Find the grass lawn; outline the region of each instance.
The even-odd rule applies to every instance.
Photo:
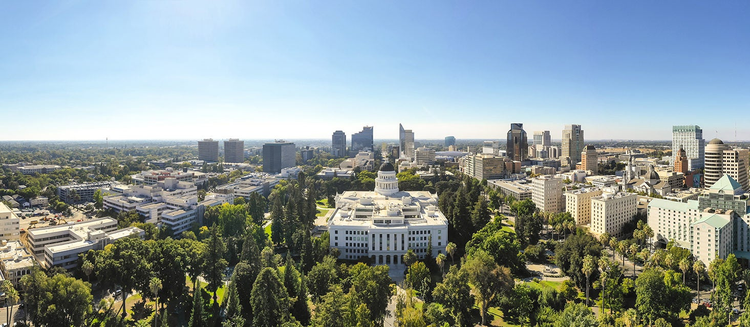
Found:
[[[317,209],[316,217],[321,217],[326,215],[330,210],[328,209]]]
[[[493,326],[521,326],[519,325],[504,321],[502,312],[496,307],[490,307],[488,310],[488,322]]]
[[[316,203],[321,206],[328,207],[328,199],[326,198],[327,199],[318,200]]]
[[[264,231],[267,235],[269,239],[271,238],[272,234],[271,228],[271,224],[269,224],[269,225],[265,227]]]
[[[223,284],[218,290],[217,288],[217,300],[219,304],[221,304],[223,300],[223,296],[225,291],[225,288]],[[190,277],[186,277],[186,285],[190,288],[192,288],[193,282]],[[204,288],[206,287],[208,283],[203,282],[199,280],[199,287]],[[210,295],[213,296],[213,292],[209,292]]]

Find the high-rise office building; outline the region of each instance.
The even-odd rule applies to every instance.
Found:
[[[364,126],[361,132],[352,134],[351,140],[352,142],[351,151],[353,155],[361,151],[374,151],[373,146],[373,127],[369,126]]]
[[[445,138],[445,147],[454,146],[456,141],[456,138],[453,136],[448,136],[446,137]]]
[[[596,175],[598,172],[598,153],[593,145],[587,145],[581,155],[582,159],[581,160],[581,169],[585,171],[592,171],[592,175]]]
[[[331,154],[335,157],[344,157],[347,155],[346,150],[347,143],[346,138],[346,134],[340,130],[336,130],[332,135],[332,141]],[[352,142],[354,139],[352,137]]]
[[[218,141],[214,141],[213,139],[205,139],[198,142],[198,159],[209,162],[219,162],[219,146]]]
[[[704,175],[705,187],[709,188],[715,183],[724,175],[728,175],[738,182],[742,187],[742,189],[746,191],[750,190],[750,186],[748,183],[748,157],[749,153],[747,149],[732,149],[718,138],[714,138],[705,148],[705,160]]]
[[[240,163],[244,162],[244,141],[237,139],[231,139],[224,141],[224,161],[230,163]]]
[[[533,135],[533,139],[534,145],[539,145],[542,147],[547,147],[551,146],[551,138],[550,131],[535,131]],[[537,150],[541,150],[543,149],[537,146]]]
[[[507,146],[506,151],[509,158],[515,161],[522,161],[528,158],[527,151],[528,153],[528,146],[527,135],[523,128],[523,123],[511,123],[511,128],[507,134]]]
[[[682,146],[681,146],[675,156],[674,165],[674,172],[680,172],[684,174],[687,174],[689,170],[688,160],[686,154],[686,153]]]
[[[693,170],[704,167],[705,153],[705,140],[703,139],[702,130],[698,125],[685,125],[683,126],[673,126],[672,154],[671,164],[674,165],[677,153],[681,146],[685,150],[689,163],[689,170]]]
[[[263,171],[270,173],[280,173],[282,169],[296,166],[296,149],[294,143],[283,141],[277,141],[273,143],[267,143],[263,145]]]
[[[414,133],[410,130],[405,130],[401,124],[399,124],[399,145],[401,153],[400,155],[401,157],[414,158],[414,152],[415,148],[414,139]]]
[[[562,133],[562,143],[561,156],[564,158],[570,158],[570,167],[575,167],[577,163],[581,161],[581,157],[580,156],[584,147],[584,132],[581,128],[581,125],[566,125]]]

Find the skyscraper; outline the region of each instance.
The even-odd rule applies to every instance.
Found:
[[[581,170],[587,170],[592,171],[592,175],[597,175],[598,171],[598,153],[593,145],[587,145],[581,155],[582,158],[581,163]]]
[[[681,126],[673,126],[672,156],[671,163],[673,166],[680,147],[684,148],[689,164],[689,170],[693,170],[704,167],[705,153],[705,140],[703,139],[702,130],[698,125],[685,125]]]
[[[335,157],[342,157],[346,156],[346,144],[347,146],[346,138],[346,134],[340,130],[336,130],[332,135],[332,141],[331,154]]]
[[[405,130],[401,124],[399,124],[399,139],[401,155],[403,157],[414,158],[414,152],[415,148],[414,139],[414,133],[410,130]]]
[[[225,141],[224,142],[224,161],[230,163],[240,163],[244,162],[244,141],[240,141],[239,139],[230,139]]]
[[[446,137],[445,138],[445,147],[447,147],[455,145],[456,138],[453,136],[448,136]]]
[[[515,161],[522,161],[528,158],[528,148],[527,135],[523,128],[523,123],[511,123],[511,128],[507,134],[507,146],[506,150],[508,157]]]
[[[364,126],[361,132],[352,134],[352,145],[351,147],[352,155],[356,155],[356,153],[363,150],[370,151],[374,151],[373,146],[373,127],[369,126]]]
[[[674,165],[674,172],[680,172],[684,174],[687,174],[689,170],[688,163],[688,161],[686,153],[683,148],[681,146],[675,156]]]
[[[543,150],[543,147],[546,147],[551,146],[551,138],[550,131],[535,131],[533,135],[533,139],[534,145],[539,145],[542,147],[537,146],[537,150]]]
[[[561,156],[564,158],[570,158],[570,163],[571,167],[575,167],[576,164],[582,160],[580,156],[584,147],[584,132],[581,128],[581,125],[566,125],[562,133],[562,143]]]
[[[732,149],[718,138],[714,138],[705,148],[705,160],[704,175],[705,187],[709,188],[723,176],[728,175],[740,184],[743,190],[747,192],[750,188],[748,177],[748,157],[750,152],[746,149]]]
[[[296,164],[296,149],[294,143],[283,141],[277,141],[273,143],[267,143],[263,145],[263,171],[270,173],[279,173],[284,168],[294,167]]]
[[[219,148],[218,141],[214,141],[213,139],[205,139],[198,142],[198,159],[209,162],[218,162],[219,156]]]

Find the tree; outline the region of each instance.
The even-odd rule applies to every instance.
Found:
[[[88,281],[90,281],[90,276],[93,272],[95,268],[93,264],[88,260],[84,260],[84,261],[81,266],[82,270],[86,276]]]
[[[526,284],[518,284],[513,287],[512,290],[501,297],[500,308],[503,312],[505,318],[508,319],[517,320],[522,327],[528,322],[529,326],[533,326],[535,323],[533,319],[535,308],[535,301],[539,298],[538,291],[530,287]]]
[[[443,253],[439,253],[437,257],[436,258],[436,262],[438,265],[440,269],[441,276],[444,276],[444,266],[446,257]]]
[[[477,250],[465,262],[461,269],[465,269],[471,282],[474,295],[481,314],[481,325],[486,325],[487,310],[490,304],[498,294],[510,290],[514,282],[511,276],[508,268],[498,266],[492,256],[481,250]]]
[[[313,319],[313,326],[318,326],[345,327],[344,323],[347,319],[345,318],[350,314],[346,309],[346,304],[348,301],[347,295],[343,293],[340,285],[334,285],[329,292],[322,297],[320,302],[316,304],[316,313]]]
[[[481,197],[476,203],[472,211],[471,216],[472,224],[474,227],[474,231],[478,230],[482,228],[490,221],[490,217],[491,213],[489,209],[486,201]]]
[[[31,273],[21,278],[21,286],[24,291],[24,298],[27,313],[34,325],[45,326],[83,326],[87,315],[92,312],[91,303],[93,298],[89,284],[78,279],[62,274],[58,274],[48,278],[38,267],[34,267]]]
[[[98,279],[107,283],[113,283],[120,286],[123,292],[122,317],[123,321],[127,313],[125,305],[128,294],[133,292],[133,290],[138,290],[144,293],[148,291],[148,283],[150,278],[151,264],[148,259],[151,255],[149,249],[145,246],[143,241],[137,238],[128,237],[120,239],[111,245],[106,246],[104,250],[97,253],[97,257],[96,262]]]
[[[560,314],[554,325],[556,327],[566,327],[570,326],[583,327],[595,327],[599,325],[592,311],[588,307],[583,304],[570,302],[566,305],[564,310]]]
[[[253,326],[265,327],[272,327],[279,326],[289,319],[289,297],[286,289],[282,283],[275,269],[267,267],[262,270],[255,281],[251,295],[251,303],[253,310]]]
[[[682,281],[684,285],[687,273],[691,268],[692,265],[688,258],[683,258],[679,263],[678,265],[683,275],[683,277]]]
[[[454,254],[456,250],[456,244],[452,242],[449,242],[446,246],[446,251],[449,255],[451,257],[452,263],[453,264],[455,264],[454,258]]]
[[[649,324],[660,318],[671,320],[676,318],[676,314],[689,307],[690,301],[690,289],[680,283],[679,274],[668,271],[666,273],[656,269],[652,268],[645,270],[636,280],[635,284],[636,298],[635,308],[640,316],[647,320]]]
[[[699,303],[700,303],[701,297],[700,281],[703,276],[703,274],[705,270],[705,264],[700,260],[696,260],[693,265],[693,271],[695,272],[697,281],[697,287],[696,289]]]
[[[319,298],[328,293],[330,287],[333,285],[338,283],[338,273],[336,267],[336,259],[331,256],[326,256],[323,261],[316,264],[308,274],[307,277],[308,288],[314,300],[317,301]]]
[[[369,320],[375,322],[379,325],[383,323],[384,318],[387,312],[387,306],[392,293],[391,285],[391,279],[388,274],[389,266],[377,266],[371,267],[363,263],[359,263],[349,268],[349,278],[351,282],[351,287],[350,292],[356,295],[356,303],[364,303],[370,312]]]
[[[276,196],[273,201],[270,219],[272,220],[271,229],[272,234],[271,235],[272,241],[277,244],[279,244],[284,240],[285,230],[285,219],[284,210],[282,202],[281,196]]]
[[[94,205],[96,209],[102,209],[103,207],[103,195],[101,189],[97,189],[94,193],[93,195]]]
[[[0,289],[5,295],[5,300],[7,308],[6,313],[6,321],[10,326],[10,318],[13,317],[13,306],[17,303],[19,299],[19,295],[18,293],[9,280],[4,280]]]
[[[587,255],[584,257],[582,271],[586,278],[586,306],[589,306],[589,289],[590,281],[589,279],[591,275],[596,269],[596,265],[594,261],[594,257],[590,255]]]
[[[201,288],[193,288],[193,307],[188,325],[190,327],[205,327],[204,321],[203,312],[203,304],[201,298]]]
[[[556,246],[556,255],[555,259],[557,264],[566,275],[570,277],[573,282],[581,289],[585,287],[586,279],[583,270],[583,258],[587,255],[591,255],[596,261],[601,256],[602,246],[594,237],[586,233],[581,233],[569,236],[562,244]],[[594,276],[595,281],[598,277]]]
[[[402,260],[406,267],[409,267],[417,261],[417,257],[415,253],[412,249],[410,249],[402,256]]]
[[[433,296],[436,302],[444,306],[448,311],[452,319],[452,325],[457,326],[468,326],[471,324],[470,315],[470,311],[473,305],[473,300],[471,294],[471,289],[469,285],[469,276],[465,269],[459,269],[456,265],[451,266],[442,283],[437,284],[433,292]]]
[[[213,293],[213,302],[217,305],[217,291],[223,284],[224,271],[228,265],[227,261],[223,258],[226,251],[226,246],[221,237],[218,225],[214,224],[210,229],[210,236],[206,244],[206,250],[204,253],[204,263],[203,274],[208,283],[207,288],[209,291]]]
[[[405,279],[406,283],[410,288],[419,290],[424,297],[427,293],[430,282],[430,272],[427,267],[423,262],[415,262],[410,266],[407,274]]]
[[[153,318],[154,324],[155,326],[158,317],[159,305],[159,295],[158,297],[159,292],[162,288],[162,283],[160,279],[156,277],[152,277],[149,284],[149,288],[155,299],[155,317]]]

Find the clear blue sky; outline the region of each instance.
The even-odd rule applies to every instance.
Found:
[[[369,124],[375,127],[375,138],[397,138],[398,122],[414,130],[417,139],[445,137],[503,139],[511,122],[523,122],[527,131],[547,129],[559,140],[564,124],[582,124],[588,139],[671,139],[671,125],[700,124],[707,139],[717,136],[733,141],[736,121],[738,139],[750,139],[750,1],[343,1],[29,1],[0,1],[0,111],[2,115],[1,140],[185,139],[214,138],[328,138],[336,128],[350,134]]]

